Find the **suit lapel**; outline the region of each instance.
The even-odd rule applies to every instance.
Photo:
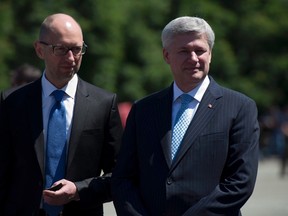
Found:
[[[45,176],[44,161],[44,150],[45,152],[44,143],[43,123],[42,110],[42,95],[41,78],[32,85],[35,85],[30,93],[31,96],[28,98],[33,98],[34,101],[30,103],[30,107],[31,113],[30,111],[32,122],[31,120],[31,125],[34,141],[35,139],[34,147],[36,154],[37,158],[41,171],[43,177]],[[74,156],[79,138],[79,133],[76,131],[81,131],[83,127],[84,121],[87,111],[88,106],[87,105],[87,100],[88,94],[83,82],[79,79],[75,98],[75,102],[74,113],[72,122],[72,126],[69,144],[68,155],[68,162],[67,167],[69,167]]]
[[[82,131],[85,121],[86,116],[88,112],[88,110],[89,104],[88,106],[89,101],[87,100],[88,94],[87,90],[81,79],[79,78],[77,89],[75,97],[75,102],[73,116],[72,122],[72,126],[70,136],[68,151],[67,170],[67,174],[73,158],[75,154],[77,147],[77,143],[79,143],[80,135],[79,131]]]
[[[43,129],[35,141],[34,149],[35,149],[36,154],[37,158],[41,171],[43,177],[43,179],[45,175],[44,171],[45,173],[44,164],[44,138]]]
[[[39,166],[41,170],[42,176],[44,176],[44,140],[43,127],[42,106],[42,95],[41,78],[32,84],[31,83],[31,88],[27,100],[32,100],[30,99],[34,100],[28,103],[30,107],[29,108],[30,112],[29,113],[31,121],[31,125],[33,140],[35,140],[34,144],[34,148],[39,165]]]
[[[156,134],[160,134],[161,144],[163,152],[166,162],[169,168],[171,165],[171,140],[172,134],[171,130],[172,118],[172,111],[173,91],[173,86],[172,84],[169,88],[165,90],[163,95],[161,95],[159,101],[156,112],[157,114],[155,118],[157,119],[157,123],[160,124],[157,128],[161,130]]]
[[[219,99],[222,95],[220,88],[212,78],[210,76],[211,82],[205,93],[193,118],[183,138],[183,140],[181,144],[174,160],[171,167],[171,171],[176,166],[194,142],[201,132],[209,122],[213,115],[214,115],[216,108],[217,110],[217,105],[219,102],[218,98]]]

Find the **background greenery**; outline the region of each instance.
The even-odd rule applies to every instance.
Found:
[[[44,69],[43,63],[36,55],[33,48],[33,43],[37,37],[40,24],[47,15],[58,12],[68,13],[78,20],[83,29],[85,41],[88,45],[88,52],[85,54],[80,72],[80,76],[84,79],[106,89],[117,92],[120,101],[132,101],[165,87],[171,83],[172,77],[168,67],[163,60],[160,36],[162,28],[171,20],[181,15],[199,16],[207,20],[213,28],[216,34],[216,40],[210,73],[219,83],[244,93],[256,100],[260,112],[273,105],[285,106],[288,99],[287,74],[288,64],[288,0],[203,0],[199,1],[181,0],[89,0],[82,1],[70,0],[46,0],[42,1],[34,0],[1,0],[0,5],[0,91],[10,86],[9,72],[25,62]]]

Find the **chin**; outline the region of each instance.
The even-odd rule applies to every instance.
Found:
[[[204,75],[201,71],[201,73],[197,72],[199,73],[193,73],[190,77],[190,79],[195,80],[200,80],[204,79],[205,76]]]
[[[72,76],[77,72],[76,69],[73,68],[69,70],[68,73]]]

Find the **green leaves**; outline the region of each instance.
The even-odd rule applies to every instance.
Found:
[[[86,80],[106,89],[116,92],[119,96],[119,101],[134,101],[171,84],[172,78],[169,68],[163,60],[160,36],[163,28],[168,22],[178,16],[186,15],[203,17],[210,23],[216,34],[215,46],[213,52],[210,74],[219,82],[224,85],[240,91],[255,99],[260,109],[266,108],[273,104],[285,104],[288,99],[288,90],[287,86],[288,76],[288,47],[288,24],[287,1],[235,0],[220,1],[208,0],[199,1],[153,0],[142,1],[124,0],[86,0],[81,2],[74,0],[47,0],[43,1],[31,0],[22,0],[21,2],[14,0],[2,0],[0,6],[0,90],[9,86],[9,72],[23,63],[29,63],[43,69],[44,64],[36,55],[32,44],[38,36],[39,27],[44,18],[51,13],[63,12],[72,15],[82,26],[85,41],[88,45],[88,50],[84,57],[79,75]]]

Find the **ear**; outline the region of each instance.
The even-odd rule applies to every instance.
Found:
[[[209,63],[211,63],[212,55],[212,50],[210,50],[210,56]]]
[[[166,48],[163,48],[162,52],[163,56],[164,59],[167,64],[169,64],[170,63],[169,58],[169,53]]]
[[[40,41],[35,41],[34,44],[34,48],[37,55],[40,59],[44,59],[44,53],[43,48],[39,42]]]

